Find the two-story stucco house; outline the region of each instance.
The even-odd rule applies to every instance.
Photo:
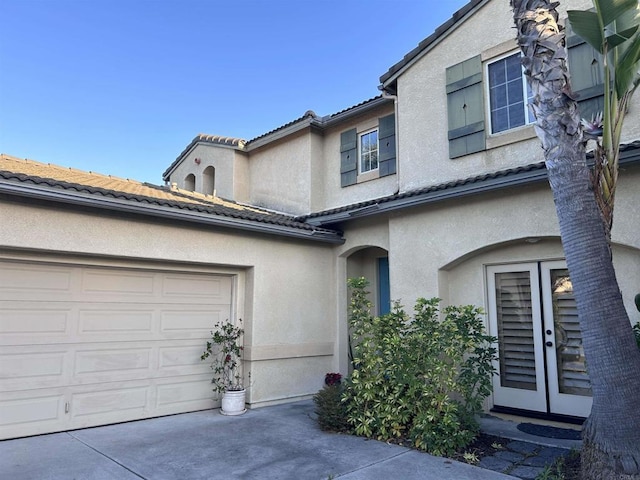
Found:
[[[308,398],[320,388],[326,371],[349,371],[346,278],[363,275],[371,281],[372,300],[378,313],[387,312],[392,298],[410,306],[417,297],[442,297],[444,304],[474,304],[485,308],[488,331],[499,338],[499,372],[486,408],[529,415],[584,417],[590,410],[590,391],[573,298],[539,140],[535,136],[508,1],[472,0],[380,77],[381,95],[329,116],[308,113],[253,140],[199,134],[164,172],[165,187],[156,186],[9,157],[0,156],[0,392],[0,422],[3,439],[213,407],[207,366],[198,361],[206,335],[216,320],[242,321],[245,328],[245,371],[250,407]],[[613,238],[614,261],[625,302],[633,322],[639,319],[632,300],[640,288],[640,98],[631,104],[625,126]],[[569,33],[569,66],[584,118],[601,106],[602,81],[597,54]],[[563,17],[567,8],[589,8],[587,0],[562,1]]]

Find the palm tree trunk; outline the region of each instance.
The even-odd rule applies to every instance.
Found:
[[[640,352],[636,346],[613,267],[607,235],[592,189],[576,102],[572,98],[567,70],[563,30],[558,25],[557,3],[539,0],[511,0],[518,34],[518,42],[524,54],[523,65],[533,91],[537,133],[542,142],[549,179],[555,202],[563,246],[575,293],[589,375],[592,383],[593,407],[583,429],[583,479],[639,479],[640,473]]]

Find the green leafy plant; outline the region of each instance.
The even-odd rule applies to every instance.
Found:
[[[341,383],[341,375],[336,373],[328,373],[325,377],[325,385],[313,398],[316,407],[315,411],[320,428],[325,431],[346,432],[350,430],[347,420],[346,409],[345,405],[342,401],[343,387]]]
[[[464,452],[463,457],[464,461],[469,464],[476,465],[480,460],[476,453],[470,452]]]
[[[243,348],[242,341],[244,331],[243,327],[234,325],[228,321],[224,322],[217,322],[211,332],[211,338],[206,344],[206,348],[201,357],[201,361],[211,359],[211,368],[214,374],[211,382],[213,385],[213,392],[222,393],[226,391],[238,391],[243,389],[241,366]],[[242,320],[240,318],[239,322],[241,326]]]
[[[348,421],[356,434],[381,440],[403,437],[410,439],[416,448],[438,455],[450,455],[469,444],[479,431],[475,416],[482,408],[482,402],[491,392],[492,361],[495,357],[494,338],[485,334],[480,310],[472,306],[446,307],[440,316],[439,299],[418,299],[412,316],[408,315],[398,301],[394,303],[391,313],[378,317],[372,316],[366,278],[349,279],[351,291],[350,314],[354,371],[345,384],[344,400],[346,404]]]

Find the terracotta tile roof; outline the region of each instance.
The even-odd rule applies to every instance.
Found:
[[[239,138],[214,135],[201,134],[196,135],[193,139],[185,148],[165,171],[163,174],[163,178],[168,177],[173,169],[173,168],[177,166],[186,154],[198,143],[206,143],[230,147],[234,148],[243,149],[247,141]]]
[[[321,117],[311,110],[306,111],[302,116],[263,134],[249,140],[245,140],[238,138],[201,134],[197,135],[178,156],[164,172],[162,176],[164,180],[168,180],[172,172],[180,163],[192,148],[199,143],[207,143],[231,147],[244,151],[267,143],[278,138],[278,134],[287,136],[291,131],[296,131],[311,125],[321,129],[325,128],[345,118],[352,114],[356,114],[368,108],[374,108],[379,105],[386,102],[392,103],[394,101],[379,94],[378,96],[366,100],[335,113]]]
[[[305,231],[312,231],[339,238],[339,233],[332,230],[323,229],[295,220],[292,216],[285,215],[203,194],[149,184],[121,178],[13,157],[0,153],[0,180],[18,185],[32,185],[44,188],[62,190],[91,196],[98,200],[109,198],[127,201],[137,205],[153,205],[188,212],[197,212],[216,217],[221,217]]]

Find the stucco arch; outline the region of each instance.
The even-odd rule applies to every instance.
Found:
[[[485,269],[487,265],[548,261],[565,259],[560,236],[545,236],[543,237],[525,237],[492,244],[465,253],[440,267],[438,271],[438,285],[439,295],[447,305],[472,304],[486,308],[486,287]],[[632,324],[640,320],[640,313],[636,310],[633,298],[640,291],[640,248],[615,242],[612,245],[614,266],[620,283],[624,302]]]

